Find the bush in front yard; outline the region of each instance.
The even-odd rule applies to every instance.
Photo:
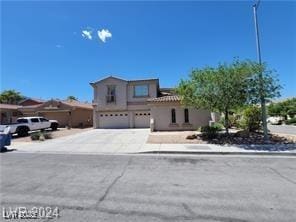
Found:
[[[212,139],[217,137],[218,132],[222,130],[221,125],[216,124],[215,126],[215,124],[212,126],[202,126],[200,129],[201,132],[203,137],[207,139]]]
[[[261,129],[261,112],[260,107],[254,106],[249,106],[242,111],[242,117],[240,121],[240,128],[247,130],[250,132],[255,132]]]
[[[289,119],[284,122],[288,125],[296,125],[296,117]]]
[[[52,134],[47,132],[35,132],[30,135],[31,139],[32,140],[36,141],[37,140],[43,141],[47,139],[52,139]]]
[[[33,140],[39,140],[40,136],[40,132],[35,132],[30,135],[32,141]]]
[[[51,133],[47,132],[45,133],[44,134],[44,138],[47,139],[52,139],[53,138]]]

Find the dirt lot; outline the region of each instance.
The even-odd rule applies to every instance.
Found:
[[[53,131],[49,130],[46,132],[50,132],[53,138],[57,138],[61,137],[75,134],[86,131],[93,129],[91,128],[86,128],[82,129],[74,128],[70,129],[64,128],[60,128],[56,131]],[[12,142],[32,142],[30,136],[25,137],[21,137],[13,136]]]
[[[186,139],[187,136],[197,133],[197,131],[181,131],[179,132],[156,132],[150,133],[149,137],[148,138],[147,143],[158,144],[163,144],[161,143],[170,144],[180,144],[193,143],[195,144],[200,143],[198,144],[207,143],[204,141],[195,139],[193,140]]]

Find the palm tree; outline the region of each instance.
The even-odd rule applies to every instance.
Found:
[[[0,103],[13,104],[17,104],[26,97],[20,94],[22,93],[15,91],[17,90],[4,90],[0,95]]]
[[[71,100],[69,101],[73,100],[77,101],[78,100],[77,97],[73,96],[69,96],[68,95],[67,100]]]

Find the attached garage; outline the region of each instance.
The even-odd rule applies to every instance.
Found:
[[[98,115],[99,121],[98,119],[99,127],[100,128],[107,128],[111,129],[120,128],[129,128],[129,117],[127,112],[115,112],[109,113],[109,112],[107,113],[101,113]]]
[[[135,128],[149,128],[150,126],[150,112],[136,112],[134,115],[135,124]]]

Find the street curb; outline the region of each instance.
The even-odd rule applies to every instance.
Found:
[[[263,155],[278,156],[296,156],[296,153],[292,153],[274,152],[215,152],[217,151],[210,152],[206,151],[202,152],[188,151],[144,151],[146,152],[142,152],[132,153],[135,154],[188,154],[193,155],[191,154],[200,155],[260,155],[265,156]]]

